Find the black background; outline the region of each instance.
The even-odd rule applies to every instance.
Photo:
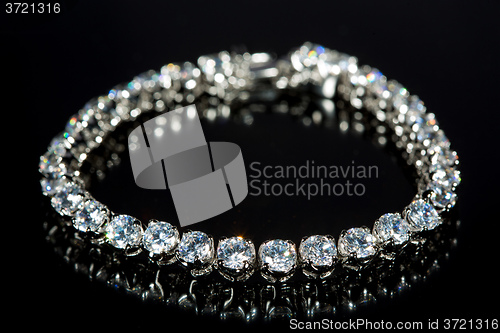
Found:
[[[250,52],[269,51],[282,54],[308,40],[357,56],[362,64],[366,63],[381,69],[385,75],[404,83],[411,93],[419,95],[437,117],[459,154],[463,179],[460,188],[458,245],[438,272],[417,288],[380,307],[375,304],[365,312],[352,314],[380,320],[422,320],[441,318],[498,318],[497,237],[494,230],[499,221],[495,203],[498,199],[497,186],[499,113],[498,108],[499,8],[495,1],[448,1],[417,3],[407,1],[285,2],[256,1],[245,3],[226,2],[120,1],[78,1],[63,3],[63,13],[49,15],[5,14],[2,7],[1,25],[1,47],[4,88],[2,113],[9,131],[3,135],[5,152],[3,171],[6,183],[11,180],[17,185],[3,187],[12,202],[4,210],[4,223],[9,226],[4,235],[5,274],[13,279],[6,288],[9,312],[24,319],[16,322],[23,327],[65,329],[81,327],[171,328],[178,322],[202,328],[207,322],[183,314],[141,304],[138,300],[89,281],[66,265],[44,241],[39,212],[40,198],[36,166],[51,138],[63,128],[68,118],[88,100],[148,69],[158,69],[167,62],[196,61],[197,56],[245,45]],[[393,206],[381,207],[375,201],[364,205],[352,225],[367,217],[375,218]],[[244,153],[253,149],[251,144],[206,130],[211,139],[239,142]],[[298,220],[324,203],[316,202],[293,208]],[[286,205],[277,201],[276,208],[267,208],[271,214],[288,216]],[[406,203],[411,197],[395,198],[393,192],[385,194],[384,202]],[[313,157],[322,147],[315,146],[311,151],[299,150],[305,159]],[[349,142],[362,150],[363,143],[351,138]],[[132,183],[125,190],[136,190]],[[338,213],[348,215],[347,208]],[[209,320],[210,326],[220,324]],[[352,155],[342,161],[348,163]]]

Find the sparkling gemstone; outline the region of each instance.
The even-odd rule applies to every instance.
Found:
[[[234,69],[234,64],[231,60],[230,54],[226,52],[221,52],[217,54],[205,55],[198,58],[198,65],[202,72],[205,74],[208,81],[212,82],[214,81],[220,83],[227,77],[232,76]]]
[[[354,74],[358,72],[357,59],[348,55],[340,53],[336,51],[328,49],[318,44],[307,42],[290,55],[290,60],[293,68],[297,72],[291,76],[289,82],[290,86],[295,86],[306,83],[310,81],[316,82],[321,88],[321,94],[331,99],[335,93],[336,78],[340,73]],[[357,84],[357,75],[351,75],[351,79],[355,81],[353,84]]]
[[[396,82],[392,81],[389,85],[388,83],[388,88],[391,92],[392,96],[392,103],[394,108],[404,114],[407,112],[408,108],[408,98],[409,94],[407,89],[405,88],[400,84]]]
[[[79,138],[79,130],[80,130],[78,120],[76,116],[72,116],[69,120],[65,127],[63,134],[65,138],[69,138],[70,137],[75,138]]]
[[[40,157],[39,167],[39,171],[43,174],[50,177],[55,178],[63,176],[67,171],[67,167],[62,161],[62,157],[58,154],[57,154],[55,150],[49,150],[46,154]]]
[[[411,127],[416,123],[419,123],[417,124],[423,123],[423,117],[425,113],[426,109],[423,102],[419,99],[415,97],[412,97],[409,105],[409,109],[406,114],[406,124]]]
[[[434,152],[439,152],[440,150],[449,148],[451,144],[449,140],[446,135],[445,135],[443,130],[439,130],[436,132],[432,133],[430,137],[431,141],[430,146],[428,149],[428,153],[431,154],[436,153]]]
[[[85,197],[85,192],[80,186],[73,182],[68,182],[62,186],[59,192],[54,195],[51,200],[51,204],[53,207],[59,214],[69,216],[73,216],[74,214],[82,203]]]
[[[421,199],[419,199],[412,202],[405,210],[405,215],[406,219],[409,223],[410,227],[413,231],[417,231],[430,230],[434,228],[441,223],[438,213],[432,205]]]
[[[377,250],[375,242],[375,237],[371,234],[369,230],[365,228],[352,228],[342,233],[339,239],[338,248],[340,255],[345,256],[354,256],[358,259],[362,259],[367,258],[376,254]]]
[[[80,209],[76,213],[73,219],[73,226],[77,229],[84,232],[90,231],[94,232],[98,232],[100,228],[108,219],[109,214],[109,210],[101,203],[92,199],[90,199],[85,201]]]
[[[179,243],[179,234],[176,228],[167,222],[162,222],[154,220],[149,223],[147,228],[143,234],[142,243],[145,249],[154,254],[171,253]]]
[[[430,140],[435,136],[438,129],[438,123],[436,119],[434,114],[429,113],[421,116],[417,117],[415,122],[412,126],[412,130],[416,133],[418,141],[422,142],[425,140]]]
[[[449,149],[440,149],[430,156],[430,160],[432,165],[439,165],[446,168],[447,167],[452,167],[458,164],[458,156],[456,152]]]
[[[63,157],[67,154],[67,150],[71,148],[71,146],[67,140],[66,140],[62,134],[60,134],[52,139],[49,145],[48,151],[52,151],[57,155]]]
[[[274,239],[276,240],[271,240],[264,243],[260,246],[259,253],[260,261],[264,267],[265,265],[269,271],[273,273],[289,273],[295,266],[297,257],[295,248],[294,244],[288,241],[279,239]]]
[[[49,176],[48,178],[43,178],[40,180],[40,184],[42,189],[42,193],[47,196],[52,196],[61,191],[62,187],[67,183],[70,181],[65,177],[60,177],[54,178]]]
[[[182,86],[188,90],[192,90],[196,87],[201,74],[200,68],[189,62],[185,62],[181,65],[173,64],[171,63],[162,67],[161,70],[161,75],[168,75],[171,79],[172,89],[179,90]]]
[[[145,91],[147,91],[151,93],[157,91],[159,87],[159,84],[160,74],[155,72],[154,70],[149,70],[148,72],[142,73],[135,77],[133,81],[131,86],[138,87],[139,87]]]
[[[226,268],[234,270],[242,270],[245,266],[245,262],[250,265],[254,262],[256,257],[255,250],[253,243],[240,237],[232,237],[230,238],[224,239],[219,242],[217,250],[217,258],[222,265]]]
[[[91,101],[91,105],[87,105],[83,109],[79,110],[78,115],[78,121],[81,125],[81,131],[80,133],[89,146],[89,147],[98,144],[94,141],[99,134],[99,133],[105,126],[103,122],[96,121],[96,115],[100,119],[102,119],[105,110],[107,110],[108,98],[99,97],[95,102]],[[98,126],[100,122],[101,126]]]
[[[318,60],[318,57],[325,53],[325,48],[321,45],[309,43],[306,43],[291,55],[291,59],[292,65],[297,71],[302,71],[305,67],[309,67],[317,64]]]
[[[377,69],[373,69],[371,72],[366,75],[366,80],[369,84],[372,92],[379,97],[386,98],[390,97],[390,92],[387,87],[387,84],[385,76],[379,71]]]
[[[426,108],[423,101],[417,97],[412,95],[409,107],[410,109],[419,113],[422,114],[426,112]]]
[[[181,240],[177,249],[177,255],[180,260],[187,263],[194,263],[198,261],[204,264],[212,261],[214,254],[213,244],[213,240],[206,234],[200,231],[191,231],[183,234]]]
[[[453,188],[459,185],[461,181],[460,171],[453,168],[445,168],[438,164],[431,167],[432,177],[432,181],[445,187],[449,188]]]
[[[455,205],[457,196],[451,189],[451,188],[443,185],[436,182],[433,182],[428,185],[426,189],[433,192],[430,198],[434,206],[440,209],[447,207],[451,208]]]
[[[106,237],[111,245],[117,248],[121,249],[125,249],[128,247],[134,247],[139,246],[142,235],[142,228],[139,220],[131,216],[125,215],[120,215],[113,218],[110,222],[105,225],[105,231]]]
[[[322,54],[319,58],[317,66],[319,74],[324,78],[326,78],[331,75],[336,76],[343,72],[346,73],[348,72],[353,73],[357,71],[357,66],[356,59],[345,54],[339,53],[333,50],[325,49],[325,53]]]
[[[373,233],[380,243],[384,243],[392,239],[395,245],[399,245],[404,243],[409,240],[410,232],[410,227],[407,222],[403,219],[399,213],[388,213],[380,217],[374,224]]]
[[[302,260],[312,265],[317,266],[332,266],[337,256],[337,249],[335,243],[333,239],[326,236],[320,235],[315,235],[309,237],[302,241],[299,247],[299,253]]]

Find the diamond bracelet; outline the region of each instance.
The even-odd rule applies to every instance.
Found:
[[[387,79],[378,69],[358,65],[357,58],[311,43],[306,43],[280,59],[267,53],[235,54],[224,51],[213,55],[201,56],[195,65],[189,62],[164,65],[159,72],[149,71],[136,77],[129,83],[115,87],[108,94],[91,100],[76,114],[70,118],[64,130],[52,140],[46,153],[40,157],[39,170],[43,176],[41,183],[43,194],[49,197],[53,208],[60,215],[70,217],[73,227],[88,236],[93,242],[106,243],[129,256],[147,251],[151,260],[163,265],[177,262],[189,268],[193,276],[205,275],[216,269],[226,278],[232,281],[244,281],[257,270],[269,281],[285,281],[301,266],[305,275],[315,278],[324,278],[330,275],[338,264],[356,270],[365,267],[376,257],[393,258],[400,249],[424,232],[434,229],[442,223],[442,216],[455,205],[457,198],[455,191],[461,180],[457,153],[451,149],[449,141],[432,113],[427,112],[423,102],[396,81]],[[410,204],[400,213],[386,213],[374,222],[373,228],[357,227],[342,231],[337,243],[332,235],[314,235],[302,238],[298,250],[291,240],[275,239],[262,243],[257,251],[252,241],[241,237],[221,238],[215,248],[213,237],[203,232],[186,230],[181,234],[171,223],[153,220],[146,225],[132,216],[115,214],[86,191],[80,167],[92,151],[101,145],[120,124],[134,120],[142,114],[163,112],[197,102],[204,96],[219,99],[220,103],[205,114],[208,119],[228,116],[231,105],[249,100],[253,96],[261,93],[274,94],[293,90],[313,93],[330,100],[336,95],[356,109],[364,109],[392,129],[395,144],[403,152],[409,165],[414,166],[418,176],[418,192]]]

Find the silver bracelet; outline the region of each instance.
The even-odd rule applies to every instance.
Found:
[[[65,130],[53,139],[44,155],[40,157],[39,171],[44,175],[41,181],[43,195],[50,197],[51,205],[59,215],[71,217],[74,228],[88,235],[92,242],[106,243],[127,255],[134,255],[147,250],[151,259],[161,264],[180,263],[188,268],[193,276],[205,275],[216,269],[226,278],[232,281],[243,281],[259,270],[268,281],[286,281],[299,266],[308,277],[321,278],[329,276],[338,264],[350,269],[363,269],[376,257],[393,258],[405,245],[441,224],[443,215],[455,205],[457,198],[455,191],[460,182],[457,153],[450,148],[450,143],[432,113],[427,112],[423,102],[396,81],[389,80],[376,69],[368,66],[359,66],[356,58],[315,44],[306,43],[279,60],[266,53],[234,54],[224,51],[217,54],[200,57],[197,63],[169,64],[161,68],[161,72],[149,71],[136,77],[129,83],[110,90],[108,94],[92,100],[68,120]],[[146,225],[132,216],[115,214],[86,191],[81,166],[93,151],[122,123],[134,120],[143,113],[160,113],[197,102],[202,95],[222,100],[219,106],[205,115],[209,118],[224,117],[233,103],[250,99],[254,93],[277,93],[287,90],[307,90],[329,100],[336,96],[356,109],[365,109],[394,132],[395,145],[404,153],[407,163],[414,167],[418,175],[418,192],[410,204],[399,213],[386,213],[374,222],[373,228],[357,227],[342,231],[337,243],[332,235],[314,235],[302,238],[298,249],[291,240],[274,239],[264,242],[257,250],[251,240],[238,237],[220,238],[216,248],[213,237],[201,231],[185,231],[181,234],[175,226],[167,222],[152,220]]]

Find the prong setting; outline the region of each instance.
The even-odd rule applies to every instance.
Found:
[[[334,267],[338,260],[337,249],[334,238],[329,235],[324,236],[322,235],[312,235],[314,236],[304,237],[301,242],[299,248],[299,261],[306,276],[324,278],[330,275],[333,271]]]
[[[176,257],[180,264],[187,267],[191,270],[192,275],[197,276],[208,274],[211,270],[214,259],[214,249],[213,238],[207,234],[200,231],[189,231],[184,232],[175,253],[176,253]]]
[[[232,238],[223,237],[219,242],[217,249],[217,267],[223,276],[231,280],[237,280],[239,281],[246,280],[253,272],[256,259],[256,253],[254,244],[250,240],[239,237],[230,237]]]
[[[296,267],[297,261],[297,257],[295,245],[291,240],[273,239],[275,240],[269,240],[260,245],[259,252],[259,264],[261,268],[262,276],[270,282],[282,282],[287,280],[293,273]]]

